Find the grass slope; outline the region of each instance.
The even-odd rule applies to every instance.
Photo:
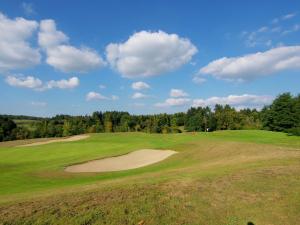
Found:
[[[30,147],[8,147],[4,144],[0,145],[0,223],[7,224],[137,224],[143,220],[146,224],[246,224],[251,221],[255,224],[299,224],[300,208],[300,138],[288,136],[286,134],[263,131],[221,131],[223,132],[171,134],[167,135],[136,133],[94,134],[91,138],[76,142],[60,143]],[[88,160],[127,153],[142,148],[173,149],[180,152],[165,161],[142,168],[125,171],[108,173],[70,174],[63,172],[63,168],[67,165]]]

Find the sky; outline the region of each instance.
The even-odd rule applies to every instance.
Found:
[[[271,102],[279,93],[290,92],[294,95],[300,94],[300,1],[293,0],[261,1],[219,1],[215,0],[199,1],[144,0],[70,1],[12,1],[0,1],[0,114],[51,116],[58,114],[83,115],[98,111],[118,110],[136,114],[171,113],[185,111],[190,107],[207,106],[212,107],[216,104],[228,104],[239,110],[246,107],[260,109]]]

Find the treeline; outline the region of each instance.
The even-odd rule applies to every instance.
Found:
[[[234,108],[227,105],[216,105],[213,110],[208,107],[203,107],[191,108],[185,113],[146,115],[131,115],[127,112],[120,112],[116,111],[106,112],[94,112],[92,115],[80,116],[58,115],[51,118],[41,118],[21,116],[4,115],[0,116],[0,141],[34,138],[49,137],[61,137],[86,133],[119,132],[137,132],[160,133],[179,133],[185,131],[204,131],[227,130],[250,129],[262,129],[287,132],[296,135],[300,135],[300,96],[294,97],[288,93],[284,93],[276,98],[270,106],[266,106],[260,111],[253,109],[245,109],[238,111]],[[18,120],[27,120],[31,120],[30,124],[18,123]]]
[[[265,129],[273,131],[279,131],[288,133],[294,135],[300,136],[300,95],[294,97],[289,93],[285,93],[280,95],[275,99],[271,105],[263,108],[261,112],[262,118],[262,124]]]

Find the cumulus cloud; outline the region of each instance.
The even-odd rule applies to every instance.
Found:
[[[176,98],[181,97],[187,97],[188,95],[187,93],[180,89],[171,89],[170,92],[170,97]]]
[[[55,47],[61,44],[66,43],[69,41],[69,37],[67,36],[62,32],[57,30],[55,21],[50,19],[46,19],[48,20],[42,20],[40,23],[40,30],[38,34],[38,42],[40,46],[46,49],[53,47]]]
[[[148,77],[157,75],[172,71],[191,61],[193,55],[197,53],[197,48],[193,45],[189,39],[179,37],[177,34],[169,34],[162,31],[155,32],[141,31],[134,34],[124,43],[111,43],[106,48],[106,55],[110,65],[125,77],[129,78]]]
[[[239,108],[243,108],[250,107],[250,108],[254,107],[259,108],[263,106],[271,103],[273,99],[273,97],[268,95],[258,95],[244,94],[242,95],[231,95],[224,97],[212,97],[205,99],[194,99],[193,102],[193,106],[196,107],[207,107],[205,106],[213,107],[217,104],[226,105],[226,104]]]
[[[102,95],[102,94],[95,92],[91,91],[93,92],[89,92],[86,96],[86,100],[88,101],[95,100],[106,100],[109,98],[107,97]]]
[[[56,25],[54,20],[42,20],[40,24],[40,30],[38,36],[38,41],[40,46],[46,51],[47,55],[46,62],[50,65],[59,70],[65,72],[85,72],[105,65],[104,60],[100,57],[96,51],[85,47],[77,48],[68,44],[69,38],[62,32],[57,30]]]
[[[149,97],[149,96],[139,92],[137,92],[132,95],[132,99],[140,99]]]
[[[28,20],[21,18],[10,19],[4,15],[5,14],[0,13],[0,28],[1,32],[0,39],[0,71],[4,71],[21,69],[33,66],[39,64],[41,56],[38,50],[31,47],[28,40],[34,33],[38,27],[38,23],[32,20]]]
[[[191,101],[191,99],[187,98],[169,98],[164,101],[165,102],[160,103],[156,103],[155,106],[158,107],[164,107],[179,106],[183,106],[189,104]]]
[[[72,77],[68,80],[66,80],[64,79],[56,81],[54,80],[49,81],[46,86],[48,90],[49,89],[55,88],[64,89],[72,89],[78,86],[79,84],[79,79],[76,77]]]
[[[105,64],[104,62],[98,55],[95,51],[87,48],[83,48],[79,49],[72,46],[66,45],[61,45],[47,50],[47,63],[55,68],[64,72],[86,72],[90,70],[95,69]]]
[[[133,88],[131,89],[138,90],[149,89],[150,87],[147,83],[139,81],[140,82],[136,82],[132,83],[131,87]]]
[[[6,77],[5,81],[11,86],[25,88],[31,89],[39,91],[43,91],[55,88],[64,89],[71,89],[77,87],[79,84],[79,80],[77,77],[73,77],[68,80],[63,79],[58,81],[52,80],[44,83],[39,79],[32,76],[25,76],[21,75],[21,76],[10,75]]]
[[[11,86],[18,87],[26,88],[35,89],[41,88],[43,86],[43,82],[39,79],[32,76],[22,77],[24,76],[19,77],[11,75],[9,76],[7,76],[5,81]]]
[[[86,99],[87,101],[98,100],[111,100],[115,101],[119,99],[119,97],[115,95],[113,95],[110,97],[105,96],[100,93],[92,91],[90,92],[86,95]]]
[[[199,73],[204,74],[208,74],[213,76],[218,79],[231,80],[242,81],[251,80],[258,77],[268,75],[282,71],[287,70],[300,70],[300,46],[282,46],[284,47],[279,47],[263,52],[259,52],[239,57],[230,57],[232,58],[225,57],[215,60],[200,69]]]

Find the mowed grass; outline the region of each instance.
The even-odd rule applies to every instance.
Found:
[[[255,224],[300,224],[300,138],[278,133],[263,131],[220,131],[209,133],[190,133],[162,135],[158,134],[131,133],[93,134],[90,138],[80,141],[28,147],[13,147],[13,144],[0,144],[0,224],[137,224],[142,221],[146,224],[246,224],[251,221]],[[142,168],[120,172],[73,174],[64,172],[64,166],[89,160],[124,154],[143,148],[172,149],[180,153],[161,162]]]

